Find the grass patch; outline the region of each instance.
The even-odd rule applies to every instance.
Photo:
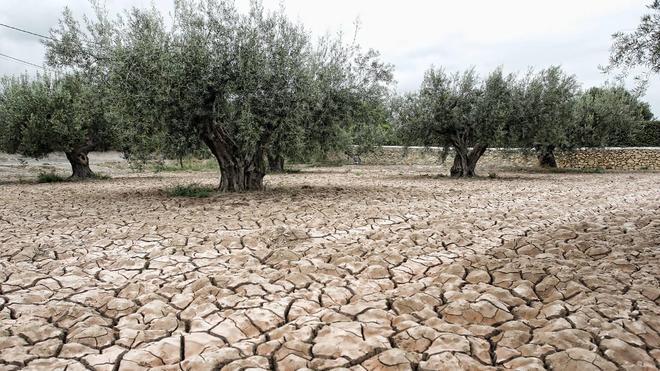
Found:
[[[40,173],[37,177],[37,183],[51,183],[68,182],[75,181],[98,180],[108,180],[112,178],[109,175],[105,174],[95,174],[88,178],[72,178],[63,176],[53,172],[47,173]]]
[[[206,198],[212,195],[216,190],[215,188],[207,186],[203,186],[198,184],[191,184],[189,185],[178,185],[174,187],[166,189],[165,191],[168,196],[173,197],[201,198]]]
[[[40,183],[51,183],[64,182],[68,181],[68,178],[64,177],[53,172],[49,173],[40,173],[37,178],[37,182]]]

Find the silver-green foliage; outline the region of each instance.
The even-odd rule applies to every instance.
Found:
[[[582,92],[575,77],[566,73],[557,65],[537,72],[531,71],[523,75],[504,75],[499,68],[482,80],[472,69],[461,73],[448,74],[442,69],[431,69],[426,73],[419,91],[394,99],[395,120],[402,135],[410,144],[451,147],[456,151],[451,175],[472,176],[477,162],[488,146],[535,148],[542,165],[556,166],[553,153],[555,148],[569,149],[579,146],[619,145],[634,142],[640,130],[641,122],[652,118],[648,104],[639,101],[638,97],[621,86],[607,86]]]
[[[72,19],[65,17],[58,33],[70,46],[52,43],[49,54],[67,56],[59,59],[76,68],[97,71],[107,77],[114,116],[119,123],[121,140],[134,156],[159,150],[165,138],[202,143],[207,146],[219,162],[221,173],[220,190],[231,191],[262,188],[266,152],[285,152],[292,146],[308,143],[326,144],[340,141],[344,132],[357,125],[371,125],[370,111],[362,107],[384,99],[391,76],[391,67],[380,62],[375,51],[362,52],[358,47],[339,38],[324,38],[315,43],[303,26],[289,21],[282,10],[267,12],[259,1],[251,1],[249,13],[241,13],[230,0],[178,0],[170,23],[156,9],[133,9],[112,21],[99,9],[96,22],[87,22],[86,32]]]
[[[641,66],[648,68],[654,73],[660,72],[660,0],[654,0],[648,7],[650,11],[642,17],[640,23],[634,31],[630,32],[618,32],[613,35],[614,42],[611,51],[609,69],[618,67],[629,68]]]
[[[410,143],[437,146],[452,147],[456,153],[451,175],[462,176],[473,176],[476,163],[489,145],[495,143],[509,126],[513,116],[513,87],[514,75],[505,76],[501,69],[497,69],[485,79],[481,79],[474,70],[450,74],[441,69],[431,69],[426,72],[419,91],[400,98],[396,104],[396,121],[404,138]]]
[[[609,146],[619,146],[634,145],[648,121],[653,117],[649,109],[648,104],[640,102],[636,96],[632,94],[623,87],[617,85],[591,88],[579,95],[575,106],[572,144],[586,147]]]
[[[573,113],[577,96],[580,88],[575,76],[566,74],[559,66],[553,66],[538,72],[531,71],[518,80],[514,90],[514,111],[516,115],[507,140],[515,145],[523,147],[542,146],[569,147],[573,145],[573,138],[569,135],[573,122]]]
[[[2,149],[10,153],[17,153],[36,158],[42,157],[54,151],[73,152],[79,151],[88,152],[92,149],[106,147],[111,140],[111,133],[102,113],[94,108],[97,104],[95,88],[78,74],[70,74],[57,77],[49,74],[45,74],[32,77],[27,75],[3,77],[0,92],[0,136]]]

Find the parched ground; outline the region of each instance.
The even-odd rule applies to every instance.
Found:
[[[566,370],[655,370],[660,364],[660,173],[568,174],[500,174],[500,178],[463,181],[432,177],[433,168],[385,167],[310,168],[300,173],[267,177],[267,192],[215,196],[205,199],[170,198],[161,190],[169,185],[196,182],[212,185],[218,181],[213,173],[165,174],[80,183],[0,185],[0,370],[139,370],[153,367],[161,370],[332,369],[373,370],[547,369]]]

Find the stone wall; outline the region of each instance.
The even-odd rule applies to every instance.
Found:
[[[660,147],[638,147],[634,148],[586,148],[560,153],[557,157],[560,166],[574,168],[597,168],[627,170],[660,170]]]
[[[660,170],[660,147],[630,147],[628,148],[584,148],[571,151],[556,151],[556,157],[559,167],[566,168],[596,168],[622,170]],[[406,147],[384,146],[371,153],[361,156],[361,163],[367,165],[436,165],[440,163],[441,148]],[[517,149],[500,149],[494,148],[488,150],[479,162],[478,167],[483,168],[533,167],[537,165],[537,160],[534,152]],[[450,151],[444,165],[448,166],[453,158],[453,151]],[[346,162],[352,162],[348,158]]]

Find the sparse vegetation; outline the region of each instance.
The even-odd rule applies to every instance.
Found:
[[[593,174],[593,173],[597,174],[601,174],[606,172],[606,169],[598,167],[599,168],[558,168],[550,169],[547,171],[554,173],[578,173]]]
[[[50,183],[65,182],[69,180],[68,178],[60,175],[53,172],[48,172],[50,173],[40,173],[37,178],[37,182],[40,183]]]
[[[73,177],[69,177],[63,176],[54,172],[43,172],[38,174],[37,179],[37,183],[51,183],[66,182],[80,180],[108,180],[112,178],[106,174],[95,174],[92,176],[84,178]]]

